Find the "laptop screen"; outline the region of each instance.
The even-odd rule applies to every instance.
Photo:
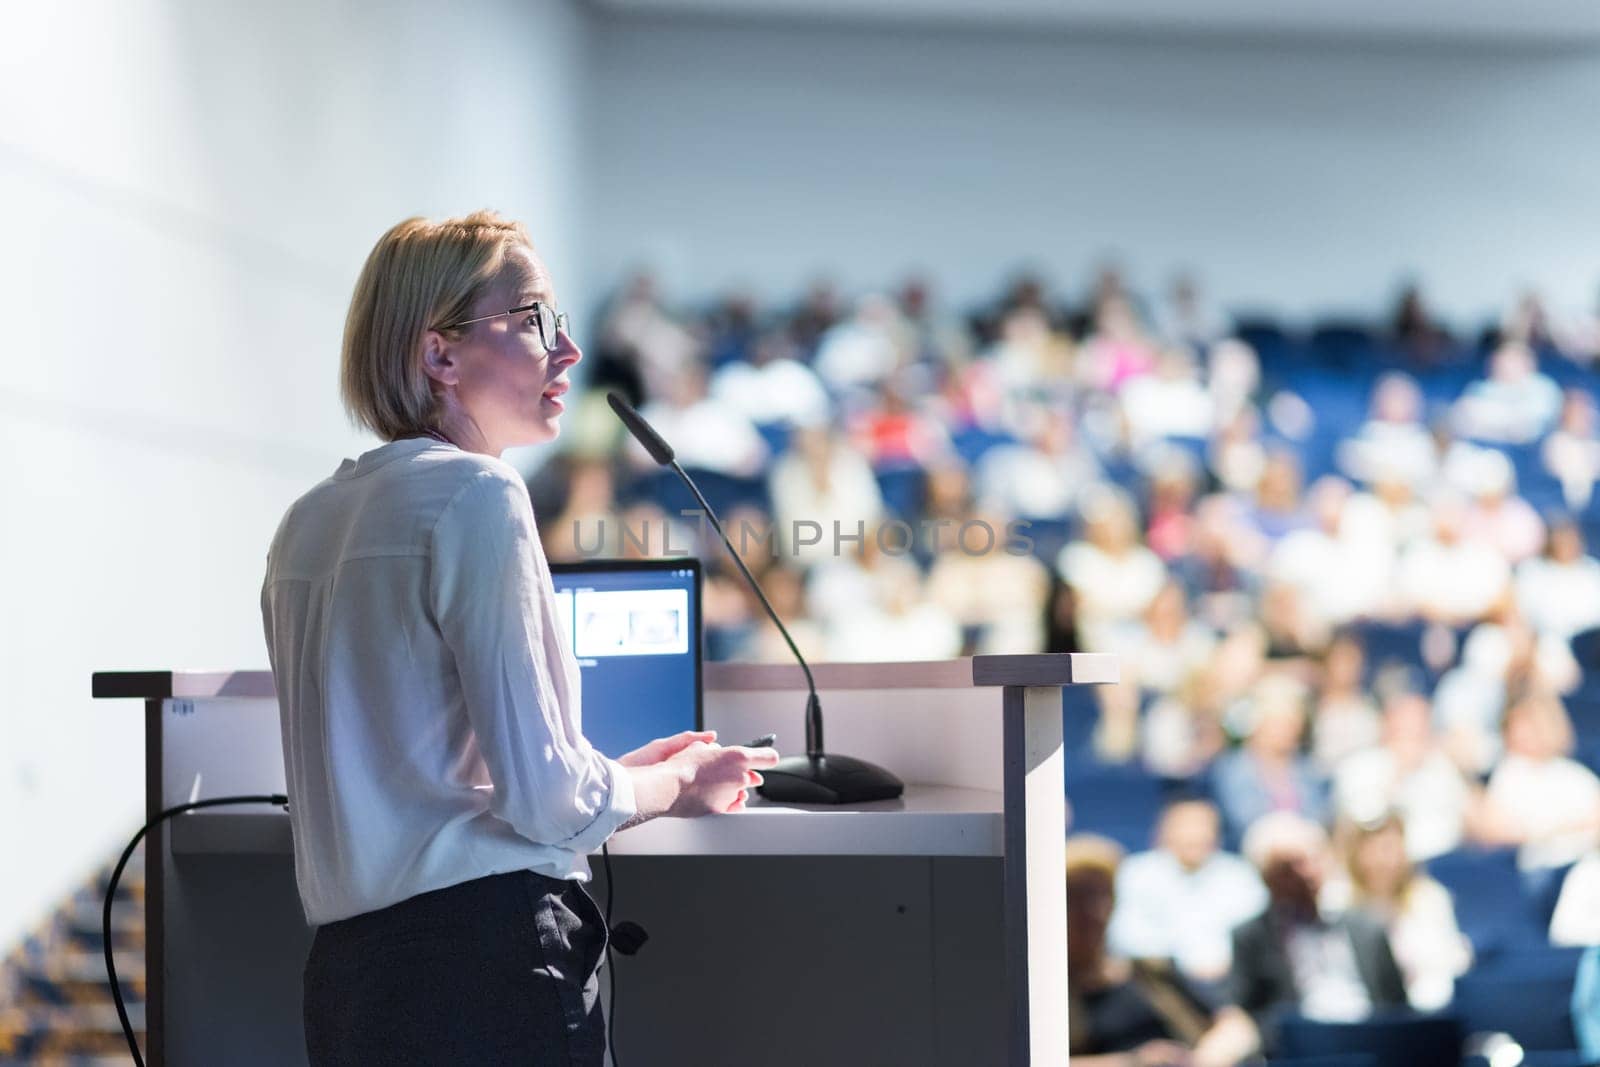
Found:
[[[701,586],[699,561],[692,558],[639,560],[595,560],[551,565],[558,611],[581,672],[583,733],[598,750],[614,759],[656,738],[701,727]]]

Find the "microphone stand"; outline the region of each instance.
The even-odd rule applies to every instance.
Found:
[[[903,783],[892,773],[874,763],[847,756],[826,754],[823,745],[823,719],[813,674],[788,631],[728,537],[714,510],[676,458],[671,446],[616,392],[609,392],[606,399],[625,427],[659,466],[670,468],[688,487],[804,672],[808,690],[805,724],[806,755],[786,757],[764,773],[764,783],[756,789],[763,798],[781,803],[847,804],[898,798],[904,791]]]
[[[903,783],[888,770],[867,761],[840,755],[828,755],[824,750],[822,711],[812,671],[748,567],[734,547],[713,509],[692,479],[674,457],[665,463],[688,487],[730,555],[804,672],[808,688],[805,722],[806,755],[786,757],[764,773],[764,783],[756,789],[763,798],[777,802],[839,804],[898,798],[903,793]]]

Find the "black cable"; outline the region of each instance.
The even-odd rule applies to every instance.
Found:
[[[151,829],[171,816],[206,807],[243,804],[268,804],[288,808],[288,796],[280,794],[222,797],[195,801],[166,809],[139,829],[123,852],[113,871],[107,888],[103,910],[103,946],[109,984],[121,1025],[136,1067],[145,1067],[127,1012],[116,974],[113,950],[111,919],[114,895],[124,868],[140,842]],[[158,856],[153,862],[162,862]]]
[[[610,1010],[606,1013],[607,1043],[610,1054],[612,1067],[619,1067],[616,1052],[615,1034],[616,1004],[616,988],[615,967],[611,942],[612,910],[614,894],[614,881],[607,842],[602,842],[603,863],[607,879],[607,888],[604,912],[604,920],[606,928],[606,962],[610,998]]]

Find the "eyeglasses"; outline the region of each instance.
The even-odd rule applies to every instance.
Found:
[[[537,320],[542,344],[546,351],[552,351],[558,346],[561,332],[570,332],[570,321],[566,312],[559,313],[550,305],[538,301],[502,312],[461,321],[435,328],[442,330],[454,329],[506,315],[516,315],[528,313]]]

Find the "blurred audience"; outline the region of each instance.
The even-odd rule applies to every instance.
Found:
[[[1569,758],[1573,745],[1573,728],[1558,698],[1548,692],[1532,690],[1516,699],[1504,713],[1504,755],[1490,775],[1479,820],[1479,836],[1488,842],[1518,846],[1518,861],[1523,870],[1544,877],[1571,865],[1600,844],[1600,780],[1593,771]]]
[[[1266,894],[1256,870],[1238,856],[1220,850],[1221,818],[1215,806],[1203,798],[1188,798],[1167,805],[1158,824],[1156,849],[1129,857],[1118,870],[1115,907],[1108,939],[1113,952],[1129,958],[1170,958],[1185,977],[1203,987],[1217,987],[1226,978],[1231,962],[1231,933],[1235,927],[1258,914],[1266,904]]]
[[[1441,885],[1417,869],[1408,853],[1407,834],[1402,818],[1391,813],[1369,823],[1345,825],[1341,843],[1342,869],[1324,885],[1320,900],[1321,908],[1333,914],[1357,907],[1383,922],[1412,1007],[1422,1012],[1444,1009],[1452,999],[1455,979],[1467,971],[1472,961],[1471,945],[1458,926],[1450,893]]]
[[[608,306],[596,340],[591,381],[639,400],[729,522],[758,532],[738,548],[809,656],[820,659],[923,659],[974,653],[1110,651],[1122,660],[1123,683],[1072,696],[1072,714],[1099,717],[1067,731],[1080,756],[1118,762],[1139,789],[1213,798],[1168,804],[1149,853],[1088,863],[1074,874],[1073,1062],[1220,1063],[1240,1059],[1283,1009],[1349,1019],[1386,1005],[1440,1006],[1468,960],[1443,883],[1460,892],[1463,925],[1484,913],[1473,879],[1445,873],[1520,856],[1526,901],[1557,944],[1600,939],[1600,653],[1600,563],[1589,552],[1599,528],[1600,441],[1594,310],[1575,330],[1520,293],[1477,346],[1453,338],[1413,284],[1382,327],[1322,329],[1309,343],[1273,323],[1234,324],[1187,274],[1149,304],[1108,264],[1084,293],[1061,293],[1026,275],[962,315],[915,277],[854,297],[821,278],[792,304],[763,306],[737,291],[686,314],[643,273],[628,280]],[[707,652],[714,657],[782,661],[789,650],[717,546],[677,513],[683,499],[620,433],[597,390],[576,398],[566,449],[529,486],[552,559],[696,551],[706,560]],[[1342,863],[1327,879],[1325,828],[1338,816]],[[1221,847],[1244,840],[1267,885]],[[1227,1007],[1204,1007],[1226,969]],[[1436,884],[1412,865],[1439,864]]]
[[[1306,686],[1286,674],[1271,674],[1256,683],[1244,712],[1247,730],[1243,746],[1221,757],[1215,765],[1214,786],[1225,819],[1236,840],[1262,817],[1273,812],[1293,813],[1311,820],[1322,820],[1327,810],[1326,784],[1303,749],[1307,696]]]
[[[1072,1067],[1125,1067],[1132,1062],[1144,1067],[1220,1067],[1237,1063],[1256,1048],[1256,1036],[1248,1021],[1236,1015],[1217,1017],[1203,996],[1196,992],[1167,959],[1131,959],[1113,954],[1106,937],[1115,909],[1121,847],[1106,839],[1084,834],[1067,840],[1066,857],[1068,988],[1068,1029]]]
[[[1451,851],[1460,844],[1472,796],[1468,782],[1433,730],[1428,699],[1415,692],[1398,688],[1386,698],[1383,711],[1381,743],[1351,754],[1335,768],[1334,799],[1337,814],[1357,824],[1371,826],[1393,812],[1404,827],[1407,856],[1420,862]]]
[[[1244,853],[1260,873],[1270,899],[1265,912],[1235,930],[1229,1001],[1249,1015],[1261,1033],[1269,1055],[1274,1049],[1277,1026],[1289,1012],[1319,1021],[1358,1021],[1380,1010],[1407,1005],[1407,991],[1382,921],[1358,906],[1335,913],[1323,909],[1321,898],[1331,862],[1327,835],[1318,823],[1290,812],[1278,811],[1253,824],[1244,844]]]

